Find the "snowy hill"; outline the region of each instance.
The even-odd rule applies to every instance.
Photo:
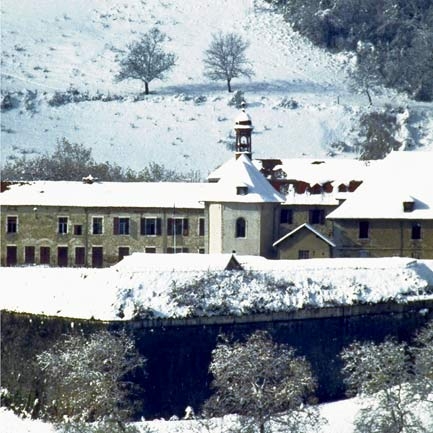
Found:
[[[360,115],[370,110],[367,99],[347,76],[354,63],[350,56],[333,56],[313,46],[290,29],[280,16],[274,13],[263,0],[182,1],[178,0],[102,0],[91,4],[83,0],[68,2],[58,0],[20,1],[4,0],[1,5],[2,57],[2,93],[12,97],[11,109],[2,112],[2,162],[23,154],[50,152],[61,137],[92,147],[95,158],[100,161],[108,160],[139,170],[151,160],[180,171],[199,170],[203,177],[231,156],[232,130],[236,109],[227,104],[231,97],[225,90],[225,83],[207,81],[203,76],[202,57],[213,32],[235,30],[251,43],[247,55],[254,65],[255,75],[251,80],[233,80],[234,89],[243,90],[255,126],[253,149],[256,157],[290,157],[306,155],[323,158],[334,143],[344,142],[350,146],[356,140]],[[153,81],[150,87],[153,94],[145,98],[136,98],[143,89],[141,83],[135,81],[115,83],[113,79],[118,69],[117,59],[126,46],[153,26],[157,26],[168,35],[167,50],[175,52],[178,58],[177,65],[165,82]],[[416,103],[391,91],[382,91],[374,95],[375,109],[386,105],[409,108],[401,120],[400,139],[410,136],[416,145],[433,146],[433,104]],[[56,92],[63,93],[75,88],[77,96],[93,100],[56,106],[49,105]]]

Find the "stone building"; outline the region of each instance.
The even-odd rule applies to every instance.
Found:
[[[367,180],[383,170],[381,164],[343,159],[252,159],[252,120],[243,110],[235,120],[235,156],[209,175],[207,183],[135,183],[101,182],[88,177],[79,182],[42,181],[4,183],[0,196],[1,210],[1,264],[9,266],[20,265],[87,266],[97,267],[110,266],[133,252],[154,253],[221,253],[262,256],[273,259],[297,259],[368,255],[373,256],[404,255],[433,258],[432,175],[411,182],[408,170],[399,172],[406,186],[404,198],[400,182],[386,178],[374,181]],[[382,212],[393,191],[399,191],[399,204],[405,208],[399,214]],[[432,163],[432,155],[416,157],[417,152],[399,152],[401,161],[408,157],[415,164],[415,158]],[[382,211],[379,216],[374,213],[379,204]]]
[[[333,224],[333,239],[336,245],[335,255],[341,257],[378,257],[399,256],[423,259],[433,259],[433,152],[419,152],[393,152],[372,169],[360,188],[326,218]]]

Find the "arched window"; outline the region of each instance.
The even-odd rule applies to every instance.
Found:
[[[246,222],[244,218],[240,217],[236,220],[236,230],[235,237],[238,238],[245,238],[246,236]]]

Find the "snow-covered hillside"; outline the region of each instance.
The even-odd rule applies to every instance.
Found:
[[[233,141],[232,127],[236,109],[228,104],[230,97],[223,82],[209,82],[203,76],[202,56],[213,32],[234,30],[251,42],[247,55],[254,65],[255,75],[251,80],[234,80],[233,87],[243,91],[255,126],[253,148],[256,157],[289,157],[305,155],[320,157],[328,153],[332,144],[340,141],[351,144],[356,137],[360,114],[369,110],[367,98],[349,80],[347,71],[354,66],[350,56],[334,56],[314,47],[291,30],[279,15],[275,14],[263,0],[190,0],[103,0],[91,3],[83,0],[68,2],[59,0],[23,1],[2,0],[1,9],[2,55],[2,93],[12,95],[12,108],[2,113],[2,161],[24,154],[52,151],[57,140],[63,137],[93,148],[95,159],[102,161],[108,160],[138,170],[152,160],[180,171],[199,170],[203,176],[232,155],[227,146]],[[118,66],[116,59],[130,42],[153,26],[157,26],[168,35],[167,50],[175,52],[178,58],[177,65],[165,82],[151,82],[152,95],[133,102],[143,89],[140,82],[113,82]],[[390,91],[374,95],[375,106],[391,105],[409,107],[408,115],[402,117],[400,136],[412,135],[418,144],[430,146],[433,140],[433,104],[414,103]],[[48,104],[55,92],[66,92],[70,87],[97,100],[54,106]]]

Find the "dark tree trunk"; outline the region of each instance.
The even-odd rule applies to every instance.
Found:
[[[227,79],[227,84],[228,92],[232,93],[230,92],[232,92],[231,84],[231,80],[229,79]]]
[[[149,93],[149,83],[147,82],[145,82],[145,94],[148,95]]]

